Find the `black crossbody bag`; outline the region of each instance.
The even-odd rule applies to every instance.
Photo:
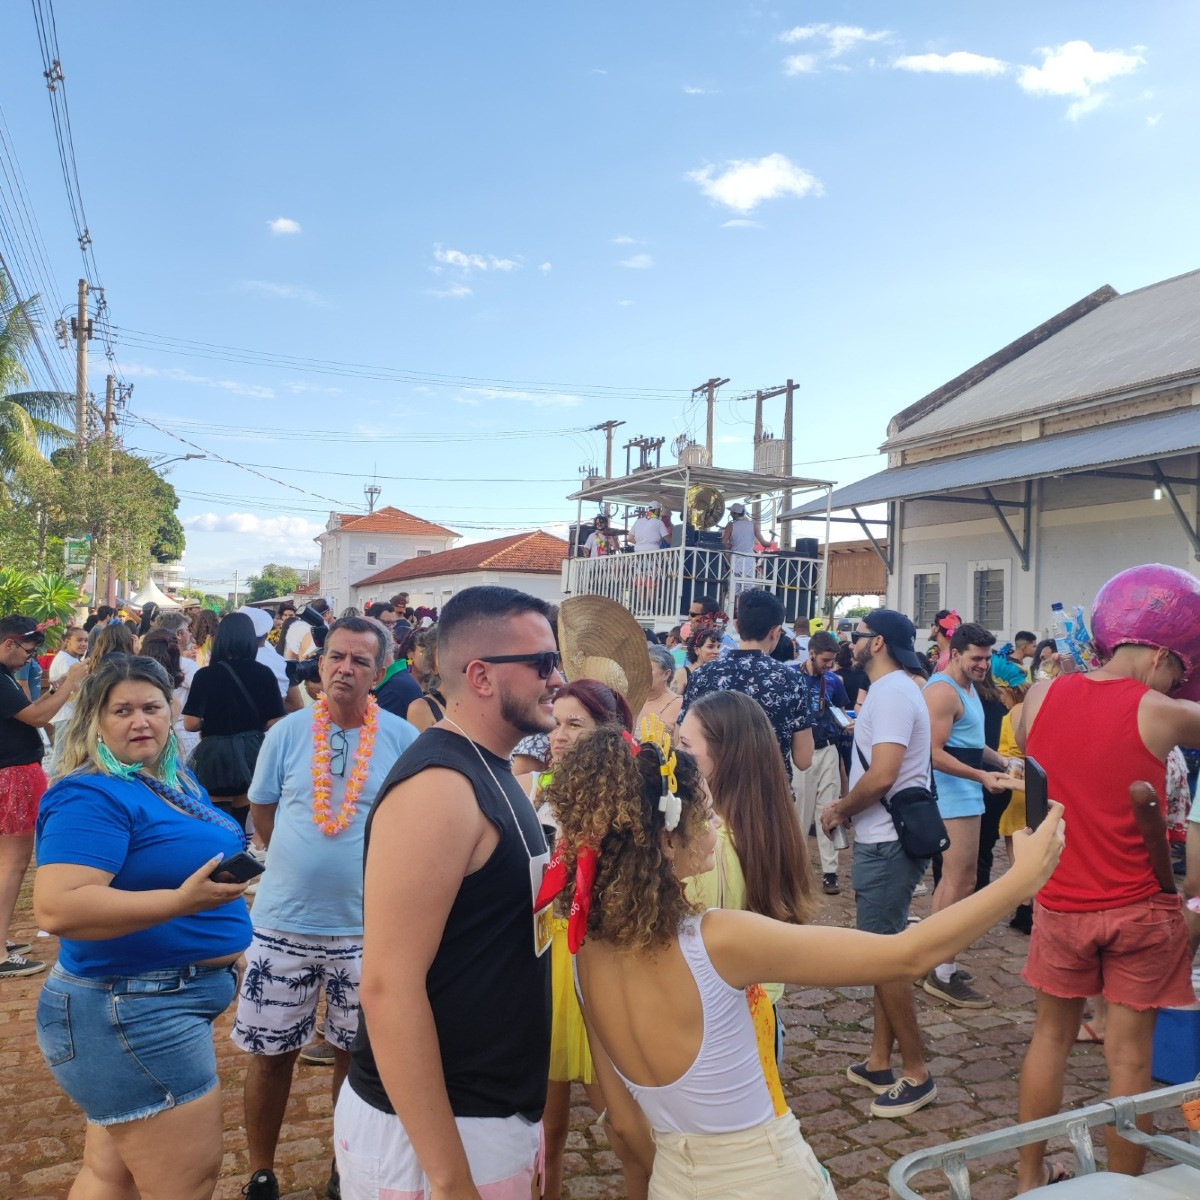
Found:
[[[882,799],[881,803],[892,819],[902,850],[912,860],[925,860],[949,848],[950,841],[945,824],[938,808],[931,761],[930,786],[915,786],[902,789],[890,796]],[[855,751],[865,773],[869,768],[869,764],[856,743]]]

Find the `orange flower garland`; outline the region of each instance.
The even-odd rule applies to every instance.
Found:
[[[356,805],[366,781],[378,726],[378,704],[374,695],[368,695],[365,716],[361,727],[354,765],[346,782],[344,795],[338,814],[334,817],[329,806],[332,788],[330,738],[331,720],[325,698],[321,697],[313,706],[313,739],[314,751],[312,763],[313,801],[313,821],[327,837],[337,836],[351,825],[356,811]]]

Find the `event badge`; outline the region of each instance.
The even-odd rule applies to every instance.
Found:
[[[536,957],[541,957],[551,945],[554,919],[553,906],[555,901],[551,900],[540,909],[533,909],[533,944]],[[530,859],[531,903],[536,904],[550,856],[548,851]]]

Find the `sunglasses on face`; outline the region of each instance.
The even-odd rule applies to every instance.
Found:
[[[860,631],[855,630],[850,633],[851,642],[856,643],[864,639],[873,639],[879,635],[870,630]]]
[[[536,653],[482,657],[474,661],[480,661],[491,664],[523,663],[534,667],[540,679],[547,680],[556,671],[561,670],[561,657],[558,651],[545,651]],[[467,666],[462,671],[466,672]]]

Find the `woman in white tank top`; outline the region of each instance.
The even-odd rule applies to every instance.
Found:
[[[681,1200],[718,1195],[728,1200],[833,1200],[833,1187],[801,1135],[796,1118],[767,1089],[744,990],[765,978],[806,986],[851,986],[912,979],[970,942],[1043,884],[1058,860],[1063,842],[1060,805],[1036,833],[1015,835],[1016,865],[991,886],[898,935],[885,936],[838,928],[787,924],[753,913],[719,910],[702,913],[687,900],[680,881],[712,868],[717,836],[708,790],[691,755],[645,743],[636,755],[619,732],[603,728],[581,738],[564,756],[544,794],[562,831],[540,901],[559,888],[559,912],[569,916],[569,938],[577,948],[576,969],[597,1075],[609,1103],[609,1120],[651,1173],[650,1200]]]

